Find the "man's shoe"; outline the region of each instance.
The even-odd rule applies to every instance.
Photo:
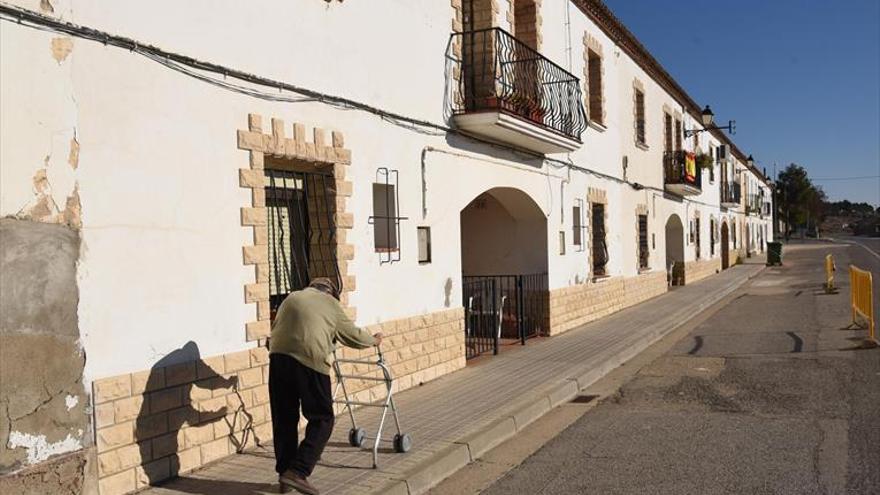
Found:
[[[297,473],[289,469],[281,474],[278,481],[283,485],[289,486],[306,495],[319,495],[319,490],[310,483],[309,483],[307,479],[298,473]]]

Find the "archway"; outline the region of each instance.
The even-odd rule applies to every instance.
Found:
[[[728,226],[727,222],[722,222],[721,227],[721,249],[722,269],[728,269],[730,264],[729,257],[729,233]]]
[[[680,218],[677,214],[672,214],[668,219],[665,226],[666,266],[670,285],[684,285],[684,231],[683,224]]]
[[[481,194],[462,209],[460,213],[463,302],[466,313],[466,357],[471,358],[487,352],[497,353],[503,344],[518,342],[524,344],[527,338],[548,332],[548,272],[547,219],[540,207],[523,191],[512,188],[493,188]]]

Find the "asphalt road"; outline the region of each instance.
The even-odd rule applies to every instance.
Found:
[[[857,350],[865,330],[843,330],[850,322],[847,266],[851,263],[880,275],[880,242],[862,239],[846,239],[863,245],[814,243],[786,245],[785,266],[769,268],[738,292],[734,299],[636,375],[615,394],[587,413],[521,464],[482,492],[488,494],[736,494],[880,494],[880,349]],[[826,295],[821,289],[824,255],[830,252],[836,256],[838,295]],[[880,284],[875,283],[875,306],[880,311]]]

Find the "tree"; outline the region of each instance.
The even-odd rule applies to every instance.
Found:
[[[814,187],[809,178],[806,169],[793,163],[779,173],[777,187],[777,198],[782,218],[786,225],[786,231],[790,231],[793,226],[805,225],[809,219],[811,224],[821,216],[822,202],[825,193]]]

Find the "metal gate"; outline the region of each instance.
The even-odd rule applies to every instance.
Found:
[[[501,340],[519,340],[524,346],[526,339],[548,333],[548,296],[547,273],[541,274],[473,276],[463,276],[463,303],[466,315],[465,322],[466,358],[470,359],[490,351],[497,355]]]
[[[336,201],[335,180],[330,173],[299,172],[284,170],[266,169],[266,205],[268,213],[268,230],[270,309],[273,320],[277,309],[288,294],[306,287],[312,278],[325,277],[335,280],[340,291],[342,282],[336,258],[336,227],[334,219]]]

